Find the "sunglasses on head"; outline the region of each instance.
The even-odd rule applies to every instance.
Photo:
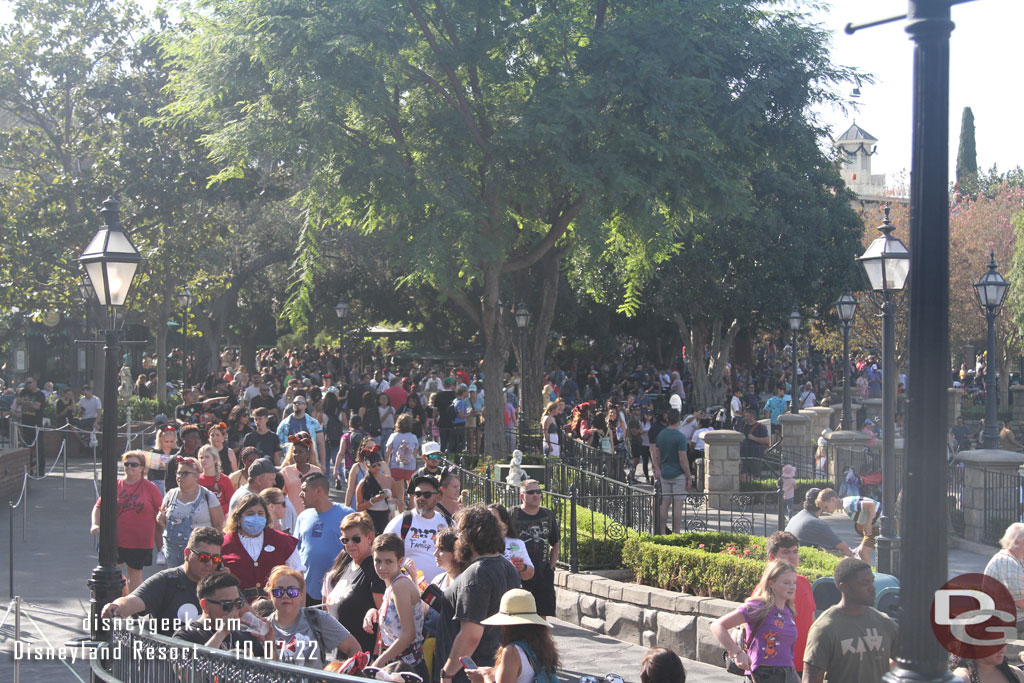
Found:
[[[360,535],[355,535],[351,537],[340,536],[340,540],[343,545],[348,545],[349,543],[353,543],[357,544],[361,542],[364,538]]]
[[[272,588],[270,592],[274,598],[281,598],[286,595],[290,598],[297,598],[300,594],[300,589],[297,587],[289,587],[287,588]]]
[[[220,606],[225,612],[230,612],[236,609],[242,609],[247,602],[242,598],[231,600],[215,600],[206,598],[206,603],[213,604]]]
[[[426,498],[430,498],[437,494],[432,491],[426,491],[418,490],[413,492],[414,497],[419,498],[421,497]]]
[[[190,551],[193,557],[197,558],[200,562],[205,564],[211,562],[215,565],[220,565],[222,562],[222,556],[218,554],[205,553],[189,548]]]

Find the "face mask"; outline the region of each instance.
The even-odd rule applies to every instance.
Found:
[[[264,530],[266,523],[266,519],[256,514],[247,515],[242,518],[242,528],[245,533],[252,536],[257,535]]]

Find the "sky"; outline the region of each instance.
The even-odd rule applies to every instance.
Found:
[[[996,163],[1002,172],[1024,164],[1024,136],[1017,131],[1024,116],[1024,92],[1021,88],[1020,28],[1024,23],[1024,0],[980,0],[952,6],[953,29],[950,45],[950,180],[954,178],[963,107],[970,106],[975,118],[978,169],[987,169]],[[879,141],[871,172],[886,173],[890,188],[901,174],[909,178],[912,120],[913,44],[905,30],[905,20],[848,34],[842,31],[848,22],[859,24],[907,12],[907,1],[894,0],[833,0],[830,10],[814,13],[814,18],[833,33],[833,62],[873,74],[877,82],[861,86],[862,96],[856,101],[859,110],[848,115],[836,110],[820,110],[820,114],[838,136],[854,121]]]

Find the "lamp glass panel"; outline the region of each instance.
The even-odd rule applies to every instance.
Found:
[[[110,304],[103,275],[103,264],[99,262],[85,263],[85,270],[99,303],[105,306]]]
[[[107,280],[110,290],[109,294],[110,298],[109,305],[118,306],[123,306],[130,290],[135,273],[139,265],[137,261],[109,261],[105,264],[107,271]]]

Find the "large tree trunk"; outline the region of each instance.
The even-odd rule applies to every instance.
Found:
[[[522,355],[521,340],[513,344],[521,370],[521,398],[520,414],[529,423],[535,422],[539,425],[543,408],[543,401],[541,395],[548,337],[554,317],[557,302],[561,260],[565,253],[565,248],[551,250],[540,262],[540,290],[533,309],[535,315],[533,328],[526,336],[526,353],[525,364]]]
[[[499,301],[500,285],[500,267],[490,266],[484,270],[484,292],[481,305],[481,329],[483,333],[485,347],[483,363],[486,390],[484,412],[485,421],[484,436],[484,453],[491,458],[503,458],[508,452],[504,426],[504,405],[501,383],[508,352],[508,336]]]
[[[682,339],[687,342],[689,353],[694,394],[692,401],[695,408],[705,408],[725,404],[726,390],[722,383],[723,371],[735,338],[740,328],[739,320],[733,320],[727,329],[723,329],[723,322],[716,319],[695,321],[691,326],[681,315],[675,314],[674,319]],[[705,361],[705,346],[708,351],[708,357]]]

